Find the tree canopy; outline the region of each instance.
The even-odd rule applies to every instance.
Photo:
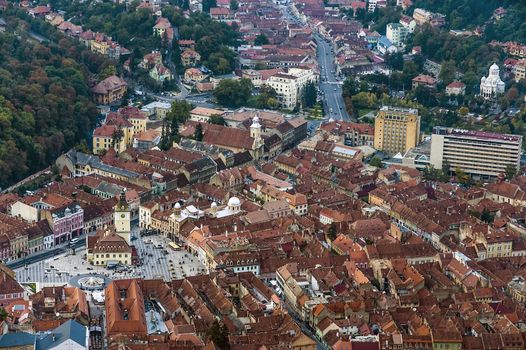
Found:
[[[90,98],[88,82],[89,66],[81,64],[90,56],[84,47],[68,39],[61,39],[58,45],[42,44],[29,40],[23,35],[14,35],[7,31],[0,34],[0,77],[0,186],[4,187],[28,175],[44,168],[54,161],[61,153],[88,137],[98,113]],[[8,17],[9,22],[17,23],[20,19]],[[103,61],[100,65],[94,62],[93,68],[101,68]]]
[[[213,93],[218,103],[224,106],[234,108],[239,107],[245,105],[250,98],[253,86],[250,80],[246,79],[241,79],[237,80],[231,79],[224,79],[219,82]]]

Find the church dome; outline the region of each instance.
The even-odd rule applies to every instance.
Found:
[[[241,204],[239,198],[235,197],[231,197],[228,202],[228,206],[231,207],[239,207]]]
[[[212,202],[211,204],[211,208],[217,208],[217,203],[216,202]]]
[[[180,206],[179,202],[176,202],[175,206],[174,204],[174,209],[180,209],[181,208],[181,204]]]

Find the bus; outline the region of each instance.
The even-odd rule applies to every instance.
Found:
[[[170,248],[172,248],[174,251],[178,251],[182,248],[179,245],[173,242],[171,242],[168,244]]]

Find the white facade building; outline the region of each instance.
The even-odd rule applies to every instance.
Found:
[[[398,47],[403,47],[409,33],[409,29],[399,23],[388,23],[386,29],[386,37],[390,40],[392,44]]]
[[[498,94],[504,93],[505,89],[505,83],[501,80],[500,75],[500,70],[497,64],[495,63],[489,68],[489,74],[486,78],[485,76],[481,78],[480,91],[480,95],[486,99],[490,99],[494,97]]]
[[[273,88],[276,92],[281,106],[288,109],[294,109],[298,103],[300,99],[302,89],[307,83],[316,81],[316,76],[312,69],[294,68],[289,68],[287,73],[278,73],[270,77],[267,81],[267,85]]]
[[[496,178],[501,174],[505,174],[508,166],[513,166],[518,172],[520,164],[520,158],[522,150],[522,136],[516,135],[458,129],[443,127],[434,127],[431,142],[430,164],[437,169],[441,169],[446,160],[450,165],[450,169],[459,168],[474,178],[487,179]]]

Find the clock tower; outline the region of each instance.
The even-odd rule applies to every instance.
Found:
[[[119,202],[115,205],[114,220],[114,224],[116,233],[121,237],[126,240],[127,243],[130,244],[131,220],[131,214],[129,206],[126,200],[126,189],[123,188],[120,194]]]

